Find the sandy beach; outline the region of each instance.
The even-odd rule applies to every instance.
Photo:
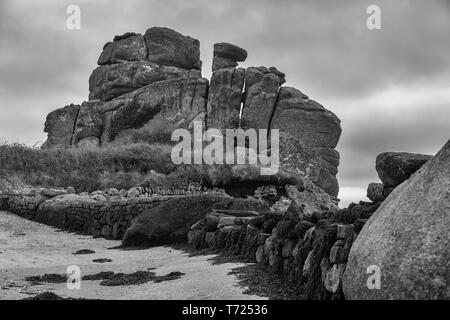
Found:
[[[120,245],[120,241],[108,240],[70,233],[31,221],[26,220],[8,212],[0,212],[0,299],[18,299],[30,297],[49,290],[63,297],[98,299],[264,299],[258,296],[243,294],[245,288],[240,286],[235,276],[227,274],[234,268],[245,265],[241,263],[228,263],[213,265],[208,261],[214,255],[203,255],[191,257],[185,252],[168,247],[157,247],[140,250],[131,250],[111,249]],[[184,274],[178,279],[156,283],[152,281],[137,285],[111,286],[101,286],[99,281],[81,280],[81,289],[69,290],[66,283],[45,283],[36,285],[24,279],[30,276],[40,276],[46,274],[66,274],[68,266],[79,266],[82,276],[105,271],[128,273],[150,270],[160,276],[179,271]],[[91,254],[75,255],[75,251],[86,249],[96,252]],[[92,262],[97,259],[111,259],[111,262],[102,263]]]

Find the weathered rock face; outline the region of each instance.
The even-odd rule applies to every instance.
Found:
[[[281,87],[278,93],[278,97],[272,119],[270,123],[270,128],[279,130],[296,138],[306,146],[310,147],[319,154],[321,159],[320,169],[316,180],[317,184],[331,195],[337,196],[339,189],[338,183],[336,176],[340,157],[338,152],[334,150],[339,140],[341,132],[340,121],[336,115],[308,97],[297,89],[289,87]],[[283,148],[283,144],[279,147]]]
[[[252,67],[247,69],[246,76],[245,101],[242,116],[243,128],[269,129],[271,119],[277,100],[278,91],[280,87],[285,81],[284,74],[274,68],[258,67]]]
[[[348,299],[450,299],[450,270],[449,266],[450,256],[450,140],[431,161],[429,161],[406,181],[395,189],[383,203],[365,225],[352,247],[344,277],[344,295]],[[366,274],[367,268],[372,265],[379,266],[381,273],[381,289],[369,290],[366,283],[370,274]]]
[[[90,138],[91,142],[95,137],[98,141],[102,133],[103,129],[103,119],[101,107],[103,102],[96,100],[98,101],[93,101],[83,102],[80,107],[73,134],[72,145],[77,146],[80,141],[86,138]]]
[[[133,128],[139,128],[152,120],[157,120],[166,122],[168,127],[179,127],[188,128],[193,121],[204,121],[206,110],[206,99],[208,87],[208,82],[204,79],[187,79],[183,78],[157,82],[142,88],[121,97],[123,104],[112,112],[109,128],[107,134],[111,140],[115,138],[122,130]]]
[[[215,43],[214,46],[212,69],[213,72],[220,69],[229,68],[234,68],[239,64],[236,62],[242,62],[246,60],[247,56],[247,51],[235,45],[227,43]]]
[[[402,152],[385,152],[378,155],[376,159],[376,169],[379,177],[386,187],[395,187],[397,186],[407,179],[423,165],[433,157],[429,155],[408,153]]]
[[[245,71],[243,68],[229,68],[225,69],[221,69],[213,72],[211,79],[208,96],[207,113],[207,126],[213,128],[221,129],[232,128],[238,128],[239,124],[239,117],[241,106],[242,93],[244,85]]]
[[[142,87],[156,82],[183,77],[188,78],[201,78],[201,73],[197,70],[189,70],[171,66],[163,66],[147,61],[129,61],[111,65],[102,65],[95,69],[89,79],[89,87],[90,93],[89,97],[91,100],[96,99],[107,101],[133,91]]]
[[[306,144],[314,147],[327,148],[335,148],[338,142],[341,133],[340,120],[331,112],[315,101],[307,98],[303,93],[293,88],[286,88],[282,87],[280,91],[278,100],[271,124],[271,128],[276,128],[290,133],[297,137]]]
[[[44,132],[48,133],[48,138],[46,142],[43,147],[45,148],[62,147],[67,147],[71,146],[73,134],[78,115],[81,106],[72,104],[62,108],[54,111],[48,114],[46,120],[44,128]]]
[[[141,60],[146,59],[148,54],[147,49],[144,38],[141,34],[128,33],[121,36],[116,36],[114,41],[106,44],[98,60],[98,65],[114,64],[119,63],[123,61],[137,61]]]
[[[154,27],[147,30],[144,36],[148,51],[148,60],[163,65],[174,66],[187,69],[196,69],[201,70],[200,51],[200,42],[196,39],[181,34],[171,29],[159,27]]]
[[[383,201],[385,197],[384,196],[383,191],[384,187],[382,183],[377,183],[373,182],[368,185],[367,192],[367,196],[370,200],[374,202],[378,202]]]
[[[242,62],[246,60],[247,56],[247,51],[244,49],[232,44],[221,42],[223,43],[218,43],[214,44],[214,50],[213,52],[214,56],[218,56],[232,60],[238,62]]]

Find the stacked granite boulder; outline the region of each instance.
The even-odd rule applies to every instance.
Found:
[[[141,34],[129,32],[116,37],[105,45],[98,61],[98,65],[89,78],[89,100],[80,104],[72,104],[52,112],[47,117],[44,131],[48,133],[48,138],[43,147],[48,148],[63,147],[67,148],[74,147],[89,148],[103,146],[114,140],[125,130],[158,125],[170,129],[192,127],[193,121],[200,121],[205,127],[220,129],[252,129],[280,130],[281,166],[287,168],[291,173],[313,181],[330,195],[336,197],[339,189],[336,177],[339,160],[339,154],[335,149],[341,133],[340,120],[331,112],[295,88],[281,86],[285,83],[285,74],[273,67],[258,67],[240,68],[237,63],[247,60],[247,51],[235,45],[227,43],[215,43],[214,48],[211,81],[201,77],[200,41],[167,28],[154,27]]]
[[[156,120],[165,122],[169,126],[188,127],[193,120],[204,121],[208,84],[208,80],[201,77],[201,67],[199,41],[167,28],[154,27],[147,30],[144,34],[128,33],[115,37],[113,41],[106,44],[98,60],[99,65],[92,73],[89,79],[89,100],[79,105],[70,105],[54,111],[48,115],[44,131],[48,133],[48,140],[43,146],[47,148],[60,147],[81,147],[102,146],[112,140],[123,130],[141,127],[150,122]]]

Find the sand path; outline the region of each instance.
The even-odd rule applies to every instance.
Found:
[[[37,294],[44,291],[51,291],[64,297],[78,297],[98,299],[262,299],[261,297],[243,294],[244,288],[239,286],[235,277],[227,274],[234,268],[245,264],[231,263],[213,265],[208,261],[213,255],[190,257],[185,252],[168,247],[158,247],[142,250],[130,250],[108,249],[119,245],[120,241],[104,240],[66,232],[41,224],[26,220],[8,212],[0,212],[0,299],[18,299]],[[185,274],[179,279],[157,283],[151,282],[139,285],[107,287],[98,285],[100,281],[82,281],[80,290],[68,290],[66,283],[56,284],[32,285],[25,280],[25,276],[35,276],[51,273],[65,274],[70,265],[79,265],[82,275],[97,273],[101,271],[109,271],[129,273],[150,268],[158,275],[164,275],[173,271],[178,271]],[[79,249],[89,249],[95,251],[95,254],[73,255]],[[93,259],[106,258],[113,260],[107,263],[94,263]]]

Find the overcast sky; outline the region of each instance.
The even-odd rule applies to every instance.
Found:
[[[150,26],[166,26],[200,40],[204,76],[210,78],[213,43],[218,42],[230,42],[243,47],[249,52],[248,59],[242,66],[274,66],[286,73],[287,85],[294,86],[337,114],[342,121],[343,132],[337,149],[341,154],[339,178],[342,202],[363,199],[367,183],[378,179],[373,165],[376,155],[383,151],[405,151],[434,154],[450,137],[450,0],[370,0],[288,1],[250,0],[177,0],[151,1],[147,0],[41,1],[0,0],[0,139],[30,144],[41,143],[46,139],[43,129],[46,113],[70,103],[80,103],[88,97],[88,80],[104,44],[116,35],[129,31],[144,33]],[[66,29],[66,8],[73,3],[81,8],[81,30]],[[381,7],[381,30],[369,30],[366,26],[367,8],[371,3]]]

